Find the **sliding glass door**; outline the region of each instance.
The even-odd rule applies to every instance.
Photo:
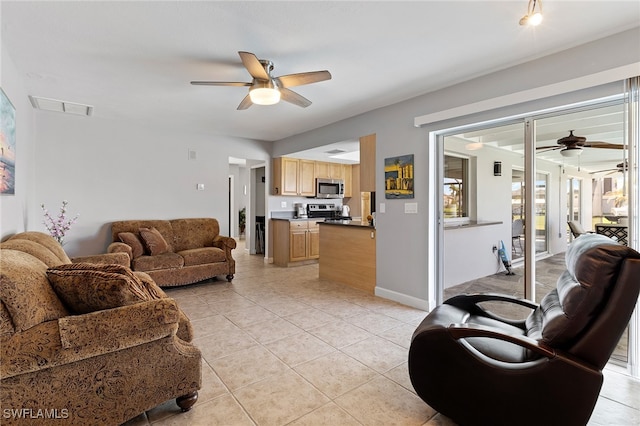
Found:
[[[567,223],[576,220],[587,230],[594,230],[596,226],[619,232],[633,232],[634,226],[628,222],[633,210],[629,202],[638,193],[630,194],[628,124],[628,105],[621,97],[575,108],[538,114],[503,123],[484,124],[457,129],[449,133],[444,132],[438,137],[440,158],[439,231],[442,244],[438,301],[465,292],[499,292],[538,301],[556,285],[557,279],[564,269],[564,253],[569,242]],[[629,354],[639,346],[634,331],[630,330],[623,337],[612,359],[622,363],[633,362],[634,356]],[[489,308],[499,314],[510,315],[514,312],[501,312],[502,307],[497,304]]]

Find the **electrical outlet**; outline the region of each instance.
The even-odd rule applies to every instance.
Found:
[[[285,201],[281,201],[281,208],[286,208],[287,206],[287,202]]]

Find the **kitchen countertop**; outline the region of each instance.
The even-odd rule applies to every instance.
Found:
[[[360,220],[342,220],[336,219],[338,220],[332,220],[320,222],[321,224],[339,226],[364,227],[363,228],[375,229],[375,227],[370,226],[367,222],[363,222]]]
[[[270,219],[274,220],[289,221],[289,222],[294,221],[313,221],[320,222],[324,221],[324,218],[302,218],[288,217],[290,218],[282,217],[273,217]]]

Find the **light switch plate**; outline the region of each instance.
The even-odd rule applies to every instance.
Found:
[[[417,214],[418,212],[418,204],[416,203],[405,203],[404,206],[405,214]]]
[[[199,191],[203,191],[205,189],[204,184],[200,183],[198,184],[197,185],[197,190]]]
[[[386,208],[386,204],[384,203],[380,203],[379,210],[380,213],[385,213]]]

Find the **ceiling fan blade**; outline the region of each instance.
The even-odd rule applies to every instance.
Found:
[[[286,88],[281,88],[280,91],[282,100],[286,101],[301,107],[305,108],[312,104],[312,102],[295,92]]]
[[[254,54],[249,52],[240,51],[238,52],[245,67],[253,78],[261,80],[268,80],[271,78],[259,60]]]
[[[238,86],[242,87],[247,86],[251,86],[251,83],[245,82],[229,82],[207,81],[191,81],[192,86],[193,85],[199,85],[220,86]]]
[[[624,149],[624,145],[620,144],[614,144],[603,142],[589,142],[585,143],[584,147],[594,148],[615,149]]]
[[[237,109],[238,110],[245,110],[249,108],[249,107],[253,105],[253,103],[250,98],[249,94],[248,93],[238,106]]]
[[[321,71],[317,71],[300,73],[286,75],[275,78],[281,87],[285,88],[309,84],[327,80],[331,79],[332,77],[329,71],[325,70]]]
[[[617,169],[608,169],[602,170],[591,172],[590,173],[590,174],[594,174],[607,172],[618,171],[619,169],[615,168]]]
[[[540,147],[536,147],[536,150],[546,150],[550,151],[565,148],[564,146],[542,146]],[[547,151],[543,151],[541,152],[545,152]]]

